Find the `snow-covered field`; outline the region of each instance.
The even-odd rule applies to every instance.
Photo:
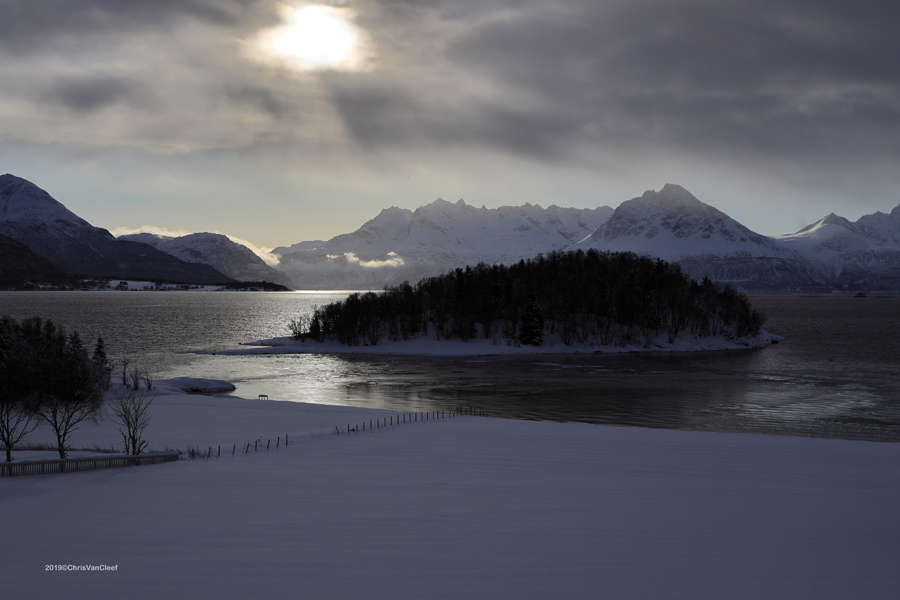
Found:
[[[318,342],[311,340],[294,340],[289,337],[280,337],[250,342],[244,348],[202,353],[236,355],[259,354],[292,354],[315,353],[421,355],[453,356],[519,354],[604,353],[651,352],[679,352],[760,348],[785,339],[763,330],[757,336],[729,339],[723,336],[696,337],[683,332],[671,344],[666,333],[644,343],[622,346],[606,346],[587,344],[565,345],[558,336],[546,336],[542,346],[515,345],[511,339],[486,339],[481,336],[474,337],[464,342],[457,339],[436,339],[434,335],[395,342],[383,338],[377,345],[346,346],[334,341]]]
[[[221,458],[60,475],[0,479],[2,598],[466,598],[896,598],[900,592],[900,469],[900,445],[835,440],[689,432],[503,420],[466,416],[370,429],[367,422],[399,413],[333,406],[188,395],[161,381],[148,435],[152,447],[223,446]],[[291,435],[291,445],[231,456],[232,444]],[[73,443],[119,443],[110,424],[82,427]],[[109,566],[116,570],[58,571],[54,565]],[[333,428],[365,422],[367,431],[336,435]]]

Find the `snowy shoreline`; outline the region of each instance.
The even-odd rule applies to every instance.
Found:
[[[460,416],[336,434],[335,425],[397,420],[398,412],[350,407],[185,394],[180,388],[208,385],[160,381],[148,435],[152,449],[221,446],[222,457],[79,473],[1,479],[0,505],[3,536],[17,544],[0,552],[0,574],[8,597],[133,598],[219,597],[526,599],[608,597],[775,598],[888,598],[900,595],[898,517],[900,444],[617,427]],[[72,444],[119,444],[118,435],[109,423],[79,429]],[[115,574],[45,570],[46,565],[117,565]],[[260,450],[233,454],[230,446],[261,438]],[[275,448],[274,439],[289,433],[292,444]]]
[[[375,345],[346,346],[336,342],[317,342],[313,340],[294,340],[289,337],[279,337],[243,343],[246,348],[211,351],[194,351],[190,353],[223,355],[320,354],[348,354],[458,356],[529,355],[554,354],[662,352],[680,352],[734,350],[761,348],[786,339],[762,329],[758,336],[728,339],[723,336],[713,336],[700,338],[682,333],[671,344],[666,333],[643,343],[624,346],[566,345],[556,336],[549,336],[542,346],[514,345],[511,340],[486,339],[482,337],[472,338],[465,342],[455,339],[418,338],[396,342],[384,340]]]

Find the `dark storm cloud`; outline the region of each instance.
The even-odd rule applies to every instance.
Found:
[[[67,79],[55,83],[39,97],[40,102],[59,105],[78,113],[91,113],[115,105],[126,105],[132,108],[150,112],[158,106],[158,101],[148,87],[141,82],[118,77],[89,77],[91,78]]]
[[[336,87],[333,96],[334,102],[350,134],[366,148],[373,149],[412,146],[466,146],[474,148],[485,146],[499,148],[510,153],[552,160],[559,155],[558,135],[568,130],[570,134],[577,125],[566,121],[565,115],[527,113],[484,102],[469,103],[462,109],[431,100],[418,98],[397,89],[380,86]]]
[[[428,8],[467,25],[447,48],[445,58],[469,74],[500,87],[494,97],[459,97],[453,102],[433,102],[423,95],[417,81],[383,90],[364,86],[338,88],[334,97],[350,132],[362,143],[372,147],[433,143],[477,144],[539,157],[576,152],[585,145],[601,148],[652,144],[704,153],[742,155],[824,154],[854,158],[877,151],[900,155],[900,35],[900,3],[888,0],[853,2],[830,0],[725,0],[653,1],[632,0],[607,2],[513,3],[468,3],[385,2],[391,6]]]
[[[256,4],[258,0],[67,0],[0,0],[0,49],[17,53],[24,53],[42,50],[51,39],[67,36],[82,36],[100,33],[113,33],[120,35],[125,33],[152,30],[170,26],[184,19],[193,19],[216,25],[236,25],[249,5]]]
[[[262,86],[248,85],[232,85],[225,86],[224,92],[224,96],[233,102],[256,109],[274,118],[278,118],[282,116],[286,113],[286,108],[285,103],[280,100],[274,92]]]

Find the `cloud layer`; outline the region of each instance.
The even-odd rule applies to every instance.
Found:
[[[85,0],[69,3],[0,1],[0,97],[0,149],[34,143],[62,156],[94,152],[185,155],[185,160],[252,165],[245,177],[278,178],[288,171],[324,196],[343,193],[362,206],[364,188],[375,202],[398,189],[377,178],[316,188],[324,172],[340,180],[348,170],[366,179],[372,171],[401,180],[411,169],[439,173],[435,182],[466,173],[484,189],[501,187],[492,172],[508,177],[512,164],[557,172],[559,189],[571,186],[573,171],[591,172],[589,184],[633,189],[632,196],[663,182],[645,173],[684,172],[727,197],[726,183],[764,181],[766,186],[807,198],[827,193],[883,201],[896,193],[900,138],[899,4],[885,0],[678,0],[446,1],[373,0],[348,3],[371,48],[370,62],[364,70],[297,73],[274,61],[267,64],[248,58],[247,48],[260,33],[282,23],[284,9],[264,0],[162,0],[150,3]],[[441,194],[436,192],[411,202],[413,207]]]

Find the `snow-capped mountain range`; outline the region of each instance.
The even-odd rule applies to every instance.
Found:
[[[325,241],[305,241],[271,251],[281,262],[273,269],[246,247],[221,234],[199,233],[174,238],[147,233],[126,235],[116,241],[106,230],[91,226],[32,183],[8,174],[0,177],[0,231],[73,274],[207,282],[213,277],[280,283],[296,289],[378,289],[407,280],[411,282],[478,262],[507,264],[556,250],[629,251],[679,263],[687,274],[697,279],[706,276],[746,291],[900,291],[900,208],[865,216],[854,222],[832,214],[791,235],[770,237],[757,234],[674,183],[622,203],[618,208],[580,209],[533,205],[492,209],[439,199],[414,210],[388,207],[357,230]]]
[[[357,289],[376,288],[440,274],[450,269],[480,262],[507,263],[555,250],[562,250],[588,235],[605,222],[614,211],[609,206],[592,209],[563,208],[553,205],[545,209],[537,205],[491,209],[474,207],[461,200],[455,203],[439,199],[414,211],[393,207],[386,209],[355,232],[338,236],[320,244],[303,243],[274,249],[272,253],[282,258],[278,268],[289,274],[298,289]]]
[[[806,259],[822,282],[837,289],[882,290],[895,290],[899,288],[900,274],[900,205],[887,214],[880,212],[863,216],[854,223],[833,213],[793,234],[773,238],[785,247],[795,251]]]
[[[629,251],[679,263],[687,274],[697,279],[706,276],[745,291],[841,291],[900,290],[900,206],[888,214],[874,213],[854,223],[832,215],[790,236],[769,237],[754,232],[715,208],[700,201],[681,186],[667,183],[660,191],[649,191],[612,209],[608,207],[589,210],[531,205],[495,209],[477,208],[460,201],[452,204],[441,199],[412,211],[391,207],[353,233],[340,235],[325,242],[303,242],[271,251],[282,258],[279,267],[290,275],[297,289],[375,289],[407,280],[413,281],[477,262],[508,263],[555,250]]]
[[[706,276],[715,281],[726,282],[741,289],[758,291],[824,288],[823,281],[814,277],[805,258],[776,239],[755,233],[717,209],[701,202],[679,185],[667,184],[658,192],[649,190],[640,197],[621,203],[609,220],[589,236],[574,245],[570,249],[596,249],[602,251],[629,251],[681,264],[684,271],[696,279]]]

